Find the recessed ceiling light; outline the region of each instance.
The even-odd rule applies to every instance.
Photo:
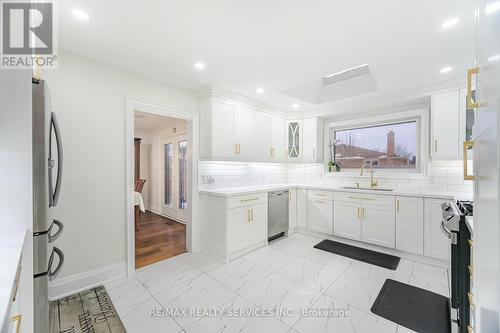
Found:
[[[440,73],[447,73],[451,71],[452,71],[453,68],[449,66],[445,67],[443,67],[440,71]]]
[[[441,26],[443,29],[447,29],[452,27],[456,25],[459,21],[459,18],[454,18],[447,20],[443,22]]]
[[[256,89],[256,93],[258,94],[262,94],[264,91],[264,89],[259,87],[259,88]]]
[[[496,54],[496,55],[491,56],[488,58],[488,62],[494,62],[500,60],[500,54]]]
[[[206,66],[205,65],[203,62],[196,62],[194,66],[195,66],[196,69],[201,70],[205,69]]]
[[[73,9],[73,11],[72,12],[75,17],[81,20],[88,21],[89,19],[89,15],[85,12],[79,9]]]
[[[496,2],[491,3],[485,7],[485,12],[487,15],[492,14],[500,10],[500,1],[496,1]]]
[[[293,103],[292,108],[296,109],[300,108],[300,105],[298,104],[294,104]]]

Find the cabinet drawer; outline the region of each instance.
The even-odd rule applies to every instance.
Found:
[[[394,196],[370,194],[363,193],[341,192],[335,192],[335,200],[342,201],[354,202],[363,203],[368,203],[378,205],[395,207],[395,198]]]
[[[308,193],[309,198],[313,200],[316,199],[327,200],[331,201],[334,200],[334,192],[329,191],[313,190],[309,190]]]
[[[229,209],[247,206],[260,204],[265,203],[267,204],[268,197],[268,193],[256,193],[258,194],[253,194],[245,195],[230,197],[228,199],[228,207]]]

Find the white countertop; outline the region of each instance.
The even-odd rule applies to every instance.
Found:
[[[465,200],[472,198],[472,193],[454,193],[446,192],[424,191],[412,191],[395,189],[391,191],[384,191],[357,189],[349,189],[321,184],[296,184],[290,183],[288,184],[280,184],[258,185],[250,186],[232,187],[213,189],[201,189],[198,191],[202,194],[223,197],[251,194],[283,189],[299,188],[325,190],[340,192],[351,192],[375,194],[382,195],[423,197],[430,198],[434,198],[454,200],[460,199]]]
[[[23,228],[14,229],[1,230],[0,235],[0,318],[0,331],[4,329],[9,320],[9,315],[10,303],[13,292],[14,284],[20,261],[27,230]]]

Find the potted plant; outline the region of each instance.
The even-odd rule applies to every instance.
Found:
[[[336,172],[340,171],[340,166],[336,161],[336,144],[340,142],[339,140],[334,140],[329,143],[329,147],[330,159],[328,163],[327,162],[328,172]]]

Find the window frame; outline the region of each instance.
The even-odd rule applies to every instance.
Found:
[[[412,177],[419,178],[426,177],[427,171],[429,146],[429,109],[425,108],[370,116],[364,116],[346,120],[340,121],[335,118],[327,119],[324,126],[324,152],[325,160],[324,167],[326,176],[344,176],[355,175],[359,176],[360,168],[355,168],[343,169],[339,172],[327,172],[327,163],[329,160],[329,149],[330,133],[335,131],[387,125],[406,122],[416,121],[417,131],[416,166],[414,169],[400,168],[375,169],[375,172],[387,176],[395,177],[400,176],[407,178]]]

